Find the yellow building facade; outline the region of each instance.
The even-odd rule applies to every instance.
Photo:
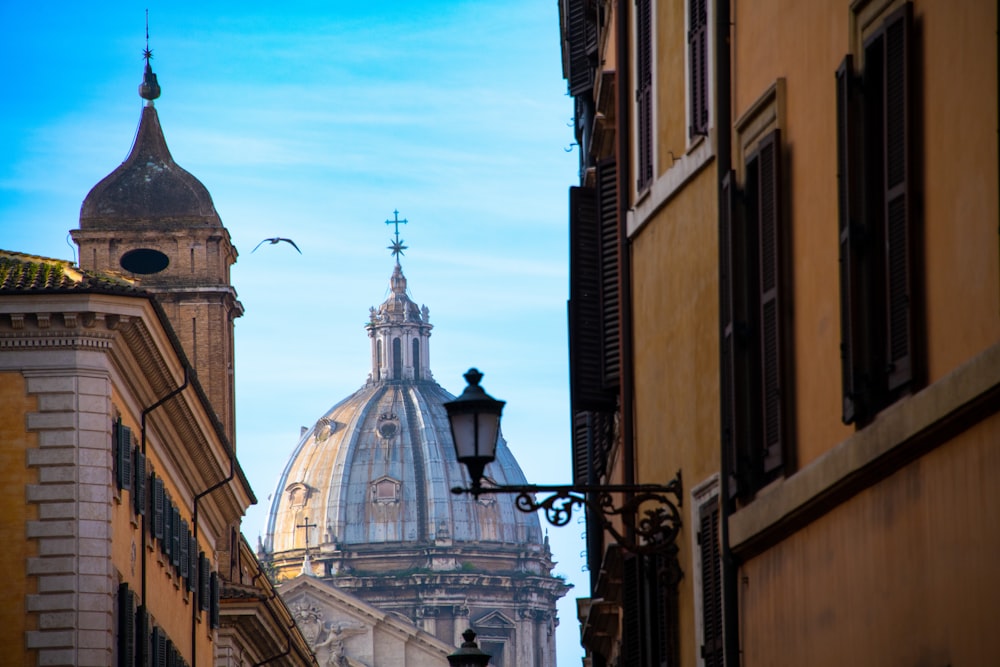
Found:
[[[592,595],[580,602],[581,635],[591,665],[991,664],[1000,659],[987,639],[1000,581],[987,560],[1000,544],[1000,512],[986,485],[999,471],[1000,295],[997,111],[997,13],[995,3],[879,0],[800,3],[688,0],[684,2],[561,2],[564,73],[574,100],[581,183],[570,192],[571,281],[570,326],[576,482],[665,484],[681,473],[684,507],[672,565],[622,553],[594,522],[587,526]]]
[[[129,157],[85,197],[74,239],[80,247],[80,264],[0,250],[0,459],[4,484],[0,490],[5,585],[0,612],[0,636],[9,664],[179,667],[317,664],[309,646],[240,533],[240,518],[256,499],[237,461],[234,442],[233,320],[243,313],[228,275],[237,254],[203,184],[172,161],[152,101],[161,92],[148,62],[140,94],[147,100]]]

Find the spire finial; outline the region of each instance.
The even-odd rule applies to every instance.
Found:
[[[400,220],[398,217],[398,210],[394,210],[394,219],[385,221],[386,225],[395,225],[395,236],[394,240],[391,240],[392,245],[386,247],[391,250],[391,255],[396,256],[396,264],[399,265],[399,257],[404,254],[403,250],[407,249],[399,235],[399,224],[407,224],[408,220],[404,219]]]
[[[160,96],[160,90],[155,73],[153,73],[150,62],[153,56],[149,44],[148,15],[148,7],[146,10],[146,46],[142,53],[145,60],[145,68],[143,80],[139,87],[139,91],[140,97],[147,100],[147,104],[152,106],[153,100]]]

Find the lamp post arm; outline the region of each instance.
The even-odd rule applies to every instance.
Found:
[[[520,512],[529,513],[544,509],[547,522],[556,527],[568,525],[575,507],[586,508],[599,520],[603,528],[627,551],[640,554],[661,553],[671,549],[682,524],[679,508],[682,506],[682,478],[679,470],[676,477],[665,485],[643,484],[619,485],[512,485],[456,487],[451,490],[456,494],[469,493],[476,497],[486,494],[516,494],[515,506]],[[619,507],[615,506],[614,494],[625,494],[624,502]],[[620,525],[629,525],[634,529],[621,534]],[[537,500],[536,495],[546,494],[544,498]]]

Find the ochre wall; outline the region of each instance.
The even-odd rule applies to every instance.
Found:
[[[793,3],[776,0],[760,0],[751,4],[738,2],[734,19],[734,119],[744,113],[779,76],[785,78],[787,123],[783,129],[785,180],[790,195],[786,202],[791,224],[795,387],[797,465],[804,466],[850,434],[854,428],[841,424],[839,285],[838,280],[835,71],[850,50],[850,2],[839,0]],[[923,73],[923,118],[917,120],[922,135],[923,189],[916,194],[923,207],[926,318],[928,380],[932,382],[1000,339],[1000,281],[997,232],[998,209],[996,2],[963,2],[959,12],[951,1],[917,1],[913,3],[919,63],[913,70]]]
[[[1000,548],[1000,504],[996,499],[996,481],[1000,476],[1000,414],[980,424],[840,506],[740,568],[740,608],[743,667],[875,665],[919,665],[929,667],[1000,664],[1000,645],[996,640],[996,623],[1000,606],[1000,572],[995,564]]]
[[[655,93],[654,112],[656,140],[655,153],[655,170],[660,176],[674,165],[674,158],[680,159],[687,148],[688,140],[687,101],[685,70],[686,53],[685,2],[653,2],[655,38],[658,47],[654,51],[654,89]]]
[[[26,382],[20,372],[2,372],[0,376],[0,544],[4,545],[0,552],[0,570],[4,577],[4,584],[0,589],[0,643],[8,659],[14,660],[13,656],[23,656],[16,660],[22,664],[36,664],[36,651],[25,649],[25,631],[38,629],[34,626],[35,615],[27,616],[27,596],[37,592],[36,580],[25,573],[28,559],[37,555],[37,541],[27,539],[27,522],[38,518],[37,505],[25,503],[26,485],[38,483],[37,468],[27,466],[27,450],[38,448],[37,435],[26,431],[26,413],[37,411],[37,399],[27,394]]]
[[[158,541],[143,539],[141,517],[133,513],[131,491],[123,491],[114,503],[112,522],[114,566],[131,588],[138,593],[141,589],[142,557],[140,549],[145,547],[147,560],[147,597],[149,609],[156,625],[162,628],[190,663],[192,605],[198,605],[197,592],[189,593],[183,580],[175,574],[175,570],[161,550]],[[165,488],[190,526],[192,519],[189,499],[184,499],[175,480],[156,452],[161,442],[154,433],[149,433],[147,444],[147,474],[151,471],[163,477]],[[211,664],[213,657],[208,612],[200,611],[198,627],[198,664]],[[141,444],[140,416],[124,412],[120,415],[124,425],[132,429],[133,444]],[[207,545],[201,527],[199,534],[201,548],[210,558],[213,552]],[[113,391],[113,403],[120,408],[124,404],[119,393]],[[148,535],[151,517],[147,516],[146,529]],[[147,485],[147,495],[152,493],[152,487]]]
[[[685,575],[680,584],[680,638],[694,637],[692,542],[696,527],[689,525],[689,490],[719,470],[718,323],[717,221],[713,209],[705,211],[704,202],[716,200],[716,170],[710,165],[695,176],[632,240],[636,449],[637,483],[665,483],[683,468],[684,482],[683,528],[678,538],[680,566]],[[681,664],[694,664],[696,648],[691,641],[681,641]]]

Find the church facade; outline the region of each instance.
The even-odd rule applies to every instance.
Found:
[[[465,485],[464,471],[456,459],[444,403],[454,398],[434,381],[429,364],[431,329],[428,307],[418,307],[408,294],[406,278],[397,260],[390,278],[390,296],[370,312],[366,329],[370,340],[371,372],[363,387],[328,410],[303,434],[280,477],[270,511],[267,536],[258,556],[271,563],[279,581],[304,574],[319,586],[343,591],[394,617],[408,620],[428,635],[452,648],[462,643],[461,633],[471,626],[494,667],[539,667],[555,665],[556,602],[569,587],[551,574],[553,563],[536,515],[517,512],[512,495],[456,496],[449,489]],[[526,484],[523,474],[501,436],[495,461],[486,471],[489,484]],[[280,587],[287,601],[300,584],[297,579]],[[394,255],[400,250],[398,235]]]

